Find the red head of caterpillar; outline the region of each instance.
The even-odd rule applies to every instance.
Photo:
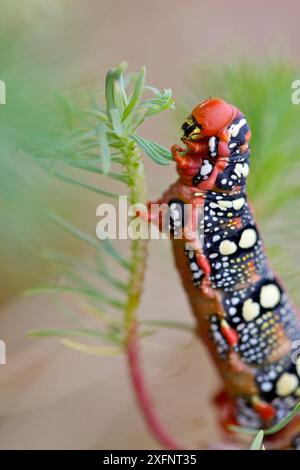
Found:
[[[189,151],[193,153],[204,154],[210,154],[214,157],[218,155],[224,157],[229,156],[233,149],[239,145],[242,151],[246,150],[251,136],[250,130],[242,113],[239,109],[219,98],[209,98],[195,107],[190,115],[182,125],[182,129],[184,133],[182,140],[186,145]],[[244,134],[238,138],[239,134]]]

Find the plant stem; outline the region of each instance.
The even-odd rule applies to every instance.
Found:
[[[149,428],[153,435],[164,448],[172,450],[179,450],[183,448],[180,445],[170,437],[163,427],[157,414],[155,409],[146,384],[144,378],[141,366],[140,355],[137,331],[137,324],[135,320],[127,338],[127,354],[129,370],[137,401],[142,412],[145,420]]]
[[[136,310],[140,302],[147,260],[148,245],[147,240],[139,238],[131,241],[131,250],[132,254],[131,265],[129,272],[129,288],[126,306],[124,312],[124,326],[126,333],[126,346],[129,371],[138,404],[143,414],[145,420],[154,437],[160,442],[162,446],[168,449],[180,449],[181,447],[170,437],[161,424],[156,412],[144,378],[140,357],[140,350],[138,340],[138,324],[136,316]],[[126,143],[122,152],[124,156],[124,163],[128,176],[130,195],[129,194],[130,204],[146,203],[146,186],[144,168],[141,159],[141,155],[135,143],[130,138]]]

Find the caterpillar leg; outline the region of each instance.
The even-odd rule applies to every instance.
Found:
[[[218,420],[221,428],[227,433],[229,433],[229,425],[238,425],[235,414],[235,410],[234,401],[228,394],[225,389],[221,389],[213,398],[213,404],[217,407],[218,413]]]
[[[223,157],[218,159],[211,174],[207,180],[202,182],[201,185],[201,189],[205,191],[209,191],[210,190],[215,186],[216,180],[219,174],[223,172],[226,167],[228,163],[228,159],[227,157]]]

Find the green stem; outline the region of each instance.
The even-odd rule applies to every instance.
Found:
[[[148,244],[146,239],[139,238],[131,241],[131,264],[129,272],[129,292],[127,300],[127,304],[124,313],[124,323],[126,334],[130,332],[132,326],[136,321],[136,317],[135,313],[140,301],[142,292],[148,252]],[[135,143],[131,139],[126,142],[124,153],[124,163],[127,173],[129,189],[129,202],[131,205],[139,203],[146,204],[146,184],[144,168],[143,164],[141,160],[141,155]]]
[[[131,247],[132,256],[129,274],[129,285],[127,301],[124,311],[124,325],[126,336],[126,346],[129,372],[138,404],[146,422],[154,437],[167,449],[180,449],[181,447],[170,437],[161,424],[154,408],[152,400],[145,382],[140,356],[140,350],[138,340],[138,324],[136,312],[140,302],[143,287],[144,275],[147,261],[148,245],[147,240],[140,238],[131,241]],[[132,140],[127,140],[123,150],[124,158],[124,165],[128,174],[129,187],[130,191],[129,200],[131,204],[146,203],[146,185],[144,169],[141,159],[141,155],[136,145]]]

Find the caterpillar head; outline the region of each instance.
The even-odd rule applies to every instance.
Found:
[[[187,146],[189,150],[195,153],[201,153],[206,152],[214,156],[220,155],[223,156],[229,155],[236,148],[241,147],[241,151],[245,150],[251,135],[250,130],[243,115],[239,109],[219,98],[210,98],[195,107],[182,126],[183,134],[182,140]],[[243,144],[246,147],[242,148]]]
[[[206,139],[219,133],[233,120],[236,114],[236,108],[222,100],[218,98],[209,98],[209,99],[201,103],[194,108],[191,114],[183,124],[182,129],[184,132],[184,139],[196,141],[202,139]]]

